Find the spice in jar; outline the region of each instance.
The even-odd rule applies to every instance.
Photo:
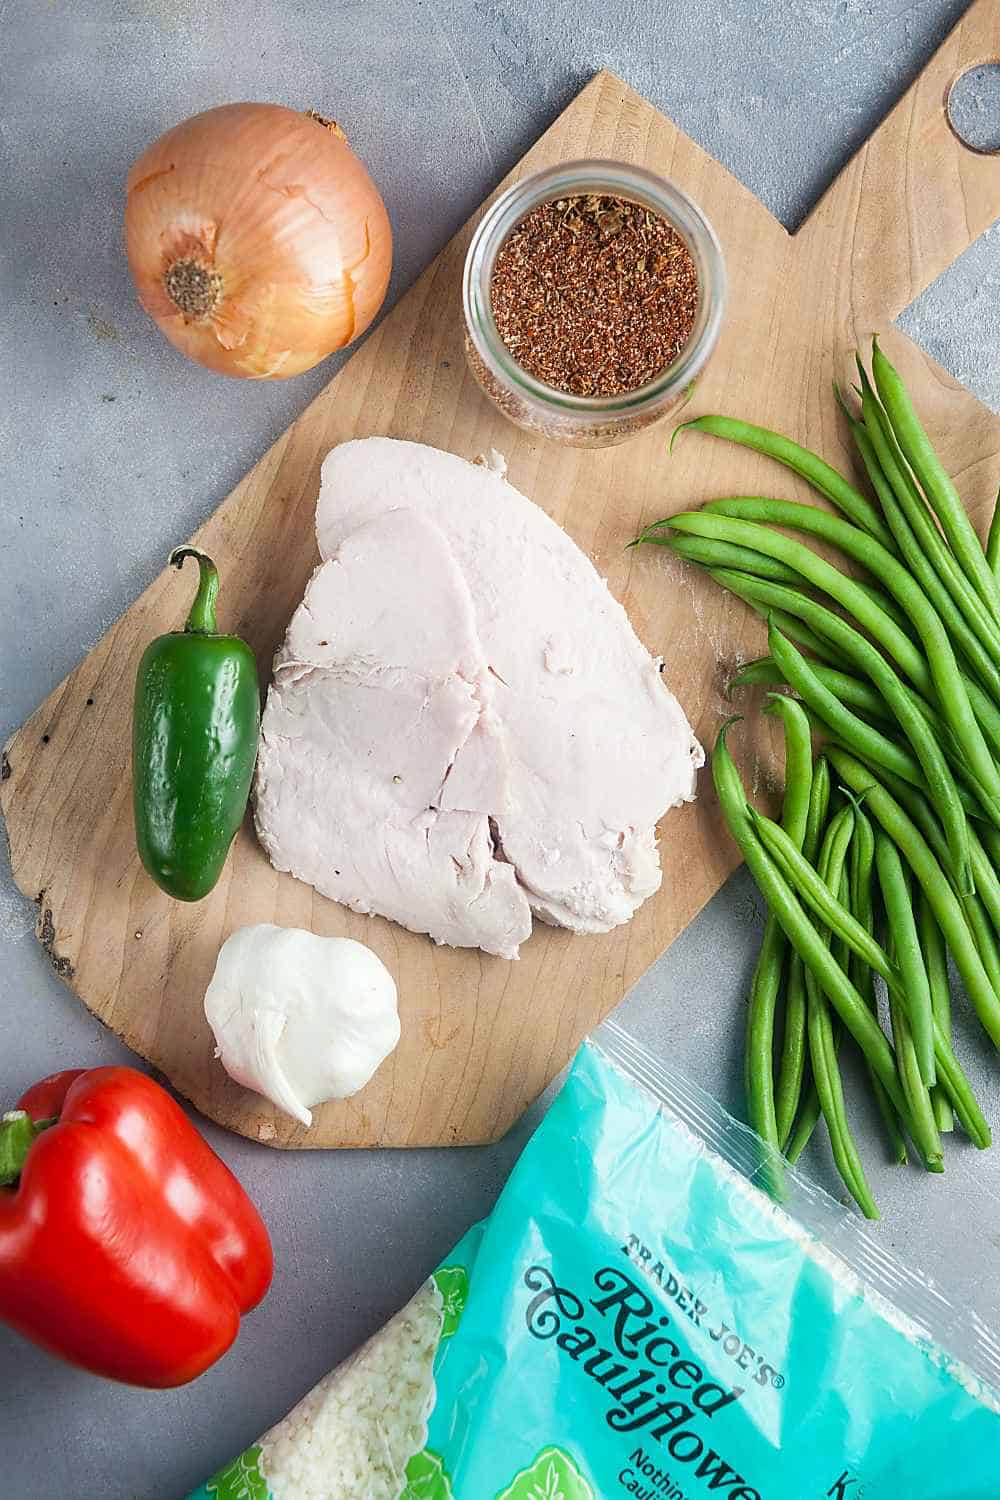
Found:
[[[508,236],[497,253],[491,283],[491,305],[498,333],[512,356],[529,374],[559,391],[585,397],[613,397],[646,385],[676,360],[692,333],[699,301],[698,269],[684,240],[667,220],[640,204],[614,196],[591,194],[545,201],[537,205]]]

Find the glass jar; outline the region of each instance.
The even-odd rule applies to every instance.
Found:
[[[480,386],[510,420],[553,440],[580,447],[604,447],[623,442],[682,403],[692,382],[703,369],[717,341],[725,304],[725,270],[717,235],[696,205],[675,186],[645,169],[614,161],[588,160],[558,165],[519,181],[502,194],[484,216],[474,236],[466,258],[463,281],[466,355]],[[636,203],[665,219],[681,236],[694,260],[699,282],[698,307],[692,332],[677,358],[648,383],[624,394],[586,397],[563,392],[539,380],[518,364],[500,337],[492,312],[491,287],[497,253],[509,234],[540,202],[592,194],[616,197]]]

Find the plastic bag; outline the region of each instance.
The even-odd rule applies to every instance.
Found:
[[[408,1306],[268,1435],[197,1493],[224,1500],[669,1500],[998,1500],[1000,1485],[1000,1350],[988,1331],[884,1252],[851,1214],[768,1154],[756,1136],[610,1024],[582,1047],[558,1097],[522,1155],[489,1220],[472,1230]],[[783,1173],[783,1206],[775,1204],[753,1182]]]

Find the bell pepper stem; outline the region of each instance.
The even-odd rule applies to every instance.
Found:
[[[186,557],[193,557],[198,561],[200,572],[199,585],[185,627],[185,633],[214,634],[217,630],[215,609],[219,586],[219,577],[215,564],[206,554],[191,546],[185,546],[175,549],[170,555],[169,564],[180,569]]]
[[[20,1176],[27,1156],[34,1142],[43,1131],[58,1122],[54,1118],[36,1122],[23,1109],[0,1115],[0,1187],[15,1186]]]

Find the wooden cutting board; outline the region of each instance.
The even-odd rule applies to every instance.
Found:
[[[149,638],[179,625],[188,591],[165,571],[8,743],[0,788],[16,882],[39,905],[38,936],[56,970],[92,1010],[209,1117],[241,1133],[278,1146],[404,1146],[488,1141],[505,1131],[602,1019],[718,889],[738,861],[704,777],[699,803],[668,815],[660,831],[664,885],[628,925],[600,938],[537,928],[517,963],[443,948],[383,920],[358,917],[270,867],[246,824],[213,896],[193,907],[172,902],[142,873],[133,844],[128,753],[132,686],[139,657]],[[596,155],[640,163],[674,180],[701,205],[721,236],[730,282],[729,312],[718,350],[690,411],[722,410],[783,429],[843,467],[850,462],[830,390],[834,375],[850,381],[852,350],[880,331],[977,522],[984,520],[1000,479],[1000,422],[891,326],[892,319],[1000,214],[1000,162],[962,147],[948,126],[944,106],[948,86],[966,67],[1000,57],[1000,5],[979,0],[795,236],[787,233],[749,191],[646,101],[609,73],[598,74],[500,186],[557,161]],[[477,213],[324,391],[262,459],[193,539],[219,562],[224,581],[222,627],[246,635],[258,652],[264,674],[317,558],[312,523],[322,457],[338,441],[374,433],[419,440],[470,458],[494,445],[508,456],[510,481],[545,507],[592,557],[650,649],[665,655],[667,679],[707,745],[728,708],[719,695],[735,662],[761,650],[761,629],[741,605],[657,549],[624,550],[644,522],[724,493],[803,494],[787,472],[700,434],[687,436],[668,459],[665,427],[654,428],[624,446],[596,453],[558,447],[515,430],[480,393],[464,364],[459,277]],[[322,1107],[309,1134],[229,1080],[216,1060],[201,1004],[220,944],[236,927],[259,920],[350,936],[371,944],[398,978],[403,1026],[399,1049],[359,1097]],[[774,787],[773,727],[762,719],[732,738],[758,791]]]

